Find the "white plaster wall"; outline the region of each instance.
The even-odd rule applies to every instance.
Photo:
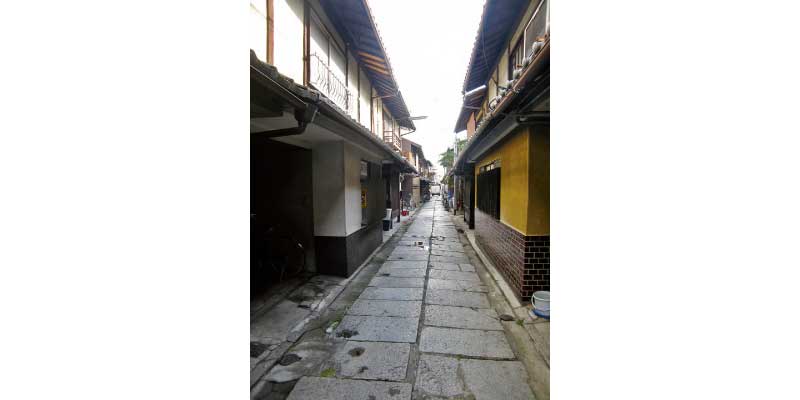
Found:
[[[340,141],[320,143],[312,148],[312,172],[314,219],[314,236],[345,236],[346,219],[345,212],[346,197],[343,189],[345,172],[344,155],[344,143]]]
[[[344,171],[345,212],[346,218],[346,229],[345,234],[349,235],[361,228],[362,217],[361,216],[361,204],[360,155],[358,151],[353,145],[345,144]]]
[[[358,89],[358,72],[359,74],[358,66],[355,60],[352,56],[348,56],[348,89],[352,98],[351,103],[352,107],[349,111],[350,115],[355,119],[358,120],[358,101],[357,101],[359,94]]]
[[[303,0],[274,0],[274,47],[273,51],[274,63],[280,73],[284,74],[298,83],[303,84]]]
[[[361,228],[362,219],[361,196],[360,162],[363,160],[380,165],[381,160],[365,152],[355,145],[349,144],[344,145],[345,194],[346,234],[349,235]]]
[[[362,71],[360,71],[360,88],[359,92],[360,106],[360,124],[369,129],[371,129],[370,122],[370,105],[372,88],[366,74]]]
[[[258,58],[262,61],[267,62],[267,36],[266,1],[251,1],[249,12],[249,40],[250,48],[255,51]]]

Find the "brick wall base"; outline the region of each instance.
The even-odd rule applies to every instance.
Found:
[[[537,236],[527,236],[475,208],[475,236],[477,241],[486,255],[501,273],[520,300],[524,303],[530,300],[532,293],[539,290],[549,290],[549,235]]]

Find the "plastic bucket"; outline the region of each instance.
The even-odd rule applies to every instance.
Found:
[[[531,302],[534,307],[534,313],[539,316],[549,318],[550,314],[550,295],[549,291],[538,291],[534,292],[531,298]]]
[[[392,218],[392,210],[391,208],[387,208],[386,211],[386,215],[384,219],[391,220]]]

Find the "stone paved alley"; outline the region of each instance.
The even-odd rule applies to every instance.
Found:
[[[453,398],[474,399],[540,399],[549,397],[549,351],[541,351],[549,346],[549,322],[531,320],[525,316],[526,307],[514,308],[508,303],[452,218],[437,200],[420,207],[406,230],[399,230],[392,239],[346,287],[332,303],[258,383],[253,391],[253,398],[324,399],[393,399]],[[544,330],[547,335],[533,336],[529,333]],[[329,329],[337,321],[336,329]]]

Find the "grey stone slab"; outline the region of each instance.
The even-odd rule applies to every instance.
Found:
[[[463,280],[476,282],[480,282],[479,276],[474,272],[451,271],[445,270],[436,270],[434,269],[430,271],[430,277],[436,279]]]
[[[452,280],[447,280],[430,278],[428,280],[428,289],[452,290],[461,291],[479,292],[486,293],[488,292],[488,287],[479,282]]]
[[[321,340],[317,339],[309,339],[301,341],[295,346],[285,353],[288,354],[293,354],[301,358],[297,361],[287,365],[281,365],[279,361],[269,372],[264,379],[273,382],[281,383],[296,380],[303,376],[316,373],[321,364],[332,356],[334,349],[332,342],[328,337]]]
[[[422,300],[424,288],[390,288],[368,287],[360,294],[359,299],[390,300]]]
[[[534,399],[534,395],[527,383],[528,375],[524,365],[518,361],[500,361],[463,359],[460,363],[464,381],[468,391],[474,395],[476,399],[501,400],[525,400]]]
[[[303,377],[298,382],[286,400],[302,400],[315,399],[338,400],[407,400],[411,398],[412,386],[407,383],[371,381],[315,377]]]
[[[460,271],[460,268],[458,264],[453,263],[431,262],[431,264],[430,262],[431,268],[437,269],[448,270],[456,271]]]
[[[392,287],[396,288],[409,287],[424,287],[424,278],[411,278],[391,277],[387,277],[375,276],[370,282],[367,286],[378,287]]]
[[[454,243],[442,244],[435,243],[431,244],[431,249],[434,250],[458,251],[460,250],[463,251],[463,247],[460,243],[456,244]]]
[[[455,358],[426,354],[422,354],[419,359],[415,381],[414,390],[428,396],[455,397],[464,393],[464,387],[463,382],[458,373],[459,361]]]
[[[430,326],[485,330],[504,330],[500,322],[499,322],[497,313],[492,309],[476,309],[464,307],[460,307],[436,305],[426,305],[425,312],[424,324]]]
[[[425,268],[403,268],[383,267],[377,271],[377,276],[405,277],[425,277],[427,269]]]
[[[401,381],[405,379],[411,345],[407,343],[369,342],[348,341],[334,356],[336,375],[338,377],[372,380],[380,380]]]
[[[410,317],[419,318],[421,311],[421,301],[408,301],[386,300],[369,300],[361,299],[355,301],[349,309],[347,315],[365,315],[378,316],[401,317]]]
[[[470,261],[467,256],[460,257],[438,256],[434,255],[430,256],[430,261],[438,262],[453,263],[469,263]]]
[[[414,260],[400,261],[395,260],[391,261],[385,261],[382,267],[393,268],[427,268],[428,264],[427,260]]]
[[[312,311],[308,309],[299,307],[298,303],[287,300],[283,300],[270,310],[251,324],[251,337],[260,339],[265,338],[273,339],[282,341],[286,339],[291,329],[306,318]]]
[[[416,242],[422,240],[424,245],[428,245],[428,240],[426,239],[416,239],[414,240],[401,240],[397,242],[397,247],[416,247],[418,246]]]
[[[430,255],[426,252],[400,253],[393,252],[389,255],[388,260],[408,260],[427,261]],[[466,261],[465,259],[461,261]]]
[[[414,343],[416,340],[419,318],[393,317],[366,316],[345,315],[335,333],[337,337],[344,337],[350,340],[359,341],[369,341],[402,342]]]
[[[398,246],[391,252],[394,253],[426,253],[430,250],[424,246]]]
[[[420,358],[414,390],[424,396],[434,396],[499,400],[511,399],[516,400],[528,400],[535,398],[527,382],[527,373],[523,364],[518,361],[503,361],[464,359],[460,360],[454,358],[427,354],[423,354]]]
[[[466,257],[465,253],[463,251],[459,251],[443,250],[432,249],[431,251],[431,255],[439,256],[456,257]]]
[[[419,350],[423,352],[453,354],[467,356],[503,359],[513,359],[514,355],[502,331],[491,331],[449,328],[431,327],[426,326],[422,330],[419,346]]]
[[[476,271],[474,266],[470,264],[459,264],[461,271],[466,272],[474,272]]]
[[[483,293],[463,291],[432,289],[429,288],[426,293],[425,298],[425,304],[432,304],[452,306],[483,308],[490,308],[487,296]]]

